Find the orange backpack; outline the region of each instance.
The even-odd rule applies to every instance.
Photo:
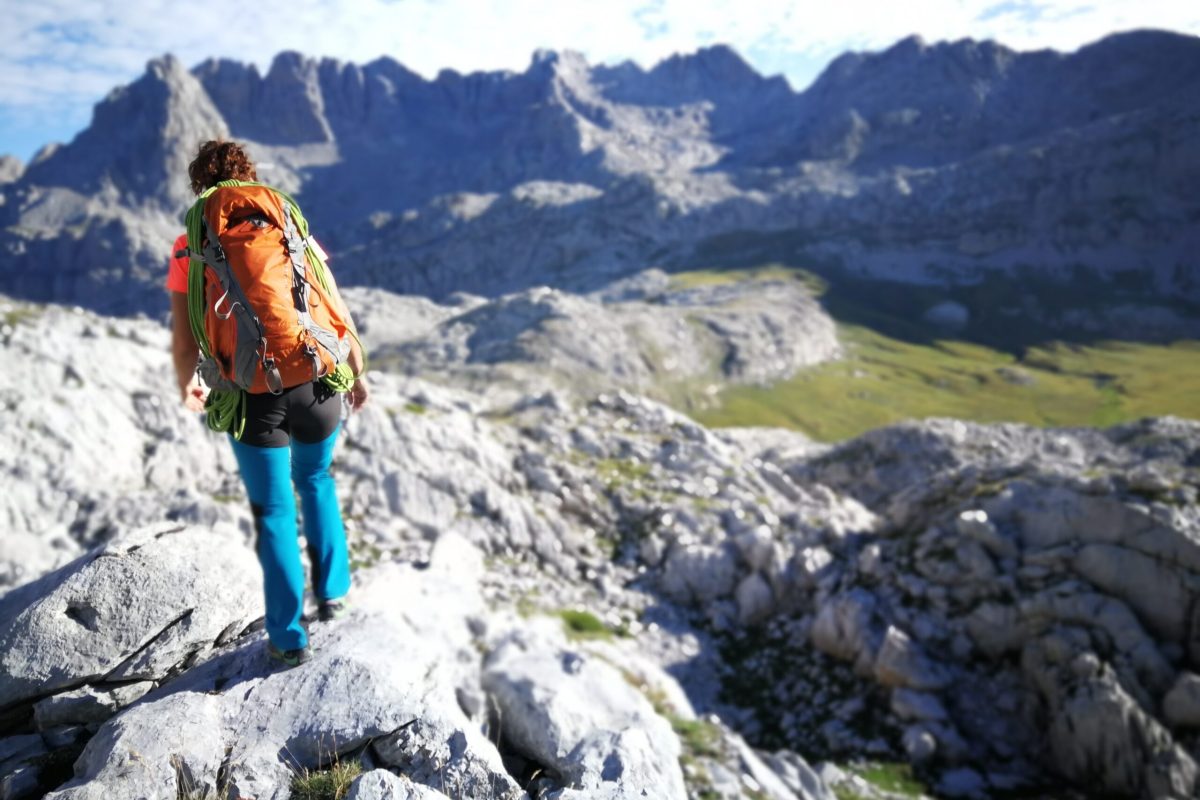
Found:
[[[194,261],[189,269],[189,311],[193,332],[206,358],[199,370],[212,389],[279,393],[287,388],[323,378],[344,385],[350,368],[344,366],[350,352],[353,324],[294,199],[264,184],[225,180],[202,194],[188,215],[188,253]]]

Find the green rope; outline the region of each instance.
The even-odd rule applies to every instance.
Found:
[[[189,250],[196,253],[202,252],[202,222],[206,200],[217,188],[231,186],[266,186],[280,196],[289,206],[301,237],[307,240],[309,235],[308,224],[295,200],[287,193],[262,183],[228,180],[220,182],[201,193],[187,213],[185,222]],[[247,400],[245,391],[238,389],[227,390],[212,389],[206,402],[207,424],[210,429],[217,432],[231,431],[234,438],[240,440],[244,430]],[[211,359],[211,349],[204,326],[205,303],[204,263],[198,258],[192,258],[189,265],[188,278],[188,301],[189,323],[194,337],[204,356]],[[334,392],[348,392],[366,369],[366,350],[353,330],[349,330],[359,347],[363,362],[363,370],[356,376],[347,362],[339,363],[334,370],[321,379]],[[326,264],[312,246],[306,244],[305,255],[325,293],[332,296],[333,292]]]

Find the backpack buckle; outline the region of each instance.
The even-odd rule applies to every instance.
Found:
[[[282,393],[283,387],[282,379],[273,357],[269,356],[263,359],[262,364],[264,371],[265,381],[269,392],[274,395],[278,395]]]

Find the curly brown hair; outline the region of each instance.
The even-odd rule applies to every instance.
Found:
[[[210,140],[200,145],[197,156],[189,165],[188,170],[192,191],[198,195],[208,188],[223,180],[257,181],[255,166],[241,146],[235,142],[220,140]]]

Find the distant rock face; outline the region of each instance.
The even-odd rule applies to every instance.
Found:
[[[911,38],[879,53],[840,56],[804,93],[758,75],[727,46],[671,58],[651,69],[591,66],[573,52],[539,54],[524,73],[443,73],[429,82],[387,57],[362,66],[280,53],[266,74],[229,60],[207,61],[188,73],[171,57],[153,61],[144,77],[98,104],[93,125],[67,146],[46,152],[3,189],[0,211],[0,291],[125,313],[163,308],[160,297],[143,290],[159,281],[170,233],[189,197],[182,167],[201,140],[224,134],[248,141],[265,179],[297,193],[316,230],[335,251],[342,280],[442,299],[460,290],[493,297],[542,285],[587,292],[644,269],[772,260],[838,265],[851,273],[921,284],[976,281],[988,272],[1067,279],[1077,267],[1095,280],[1121,276],[1150,300],[1200,302],[1196,263],[1196,111],[1200,48],[1192,37],[1136,31],[1111,37],[1072,54],[1018,53],[992,42],[925,43]]]
[[[9,155],[0,155],[0,185],[15,182],[22,174],[25,167],[23,163],[18,159]]]
[[[785,277],[769,280],[731,278],[728,283],[696,287],[674,286],[665,274],[653,271],[637,276],[642,288],[626,300],[582,297],[543,287],[490,300],[461,298],[458,306],[441,306],[424,299],[397,296],[378,290],[349,289],[345,296],[362,314],[361,328],[376,363],[414,375],[436,375],[442,380],[456,376],[468,385],[503,380],[527,393],[537,386],[584,392],[620,387],[643,391],[662,390],[692,382],[766,383],[789,377],[798,369],[838,357],[841,353],[834,323],[799,280]]]
[[[172,55],[151,61],[143,77],[128,86],[116,89],[96,107],[92,124],[72,142],[27,168],[21,183],[22,187],[61,187],[87,195],[105,194],[133,211],[149,201],[168,209],[177,209],[191,198],[186,169],[201,141],[229,136],[229,129],[198,80]]]

